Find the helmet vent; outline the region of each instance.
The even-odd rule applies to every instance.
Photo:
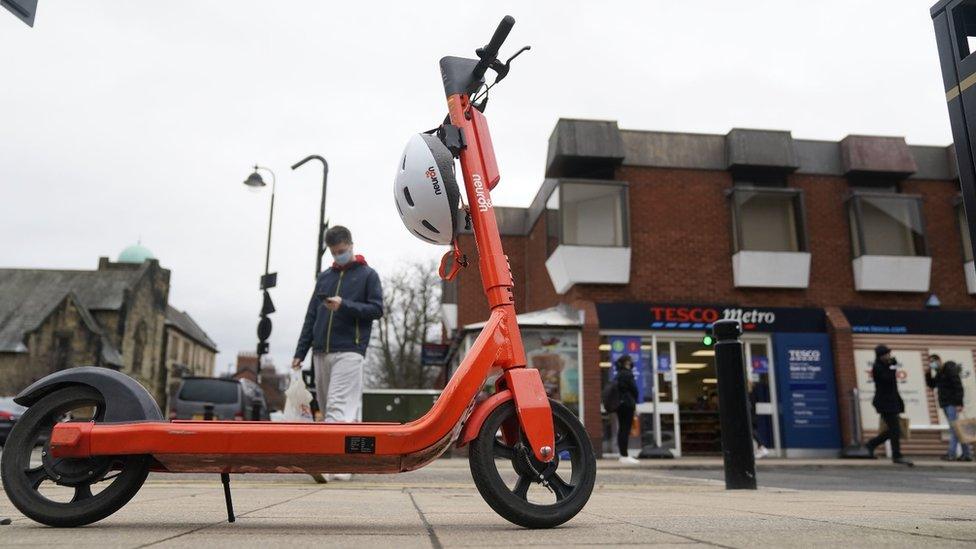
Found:
[[[402,159],[401,170],[405,170],[406,156],[405,154]]]
[[[437,229],[430,223],[425,219],[423,221],[422,219],[422,224],[428,229],[434,232],[439,234],[441,232]]]
[[[429,238],[421,234],[415,230],[411,229],[411,230],[415,235],[424,240],[434,244],[438,244],[435,240]]]
[[[408,188],[404,186],[403,191],[403,193],[407,202],[411,207],[412,207],[416,206],[411,196]]]

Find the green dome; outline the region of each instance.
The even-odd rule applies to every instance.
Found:
[[[139,243],[127,247],[119,254],[117,262],[121,263],[131,263],[140,264],[147,260],[155,258],[150,250]]]

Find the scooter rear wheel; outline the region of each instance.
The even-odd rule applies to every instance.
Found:
[[[501,516],[513,523],[528,528],[551,528],[570,520],[583,508],[590,496],[595,482],[596,464],[594,453],[585,429],[576,416],[562,404],[550,399],[555,431],[555,457],[552,465],[537,461],[525,440],[525,435],[519,427],[516,409],[512,401],[502,404],[487,417],[477,437],[469,446],[469,464],[475,484],[488,505]],[[506,440],[501,431],[507,432],[512,440]]]
[[[104,414],[104,399],[96,390],[82,386],[69,386],[52,392],[30,407],[21,417],[12,430],[3,451],[0,471],[5,492],[15,507],[31,519],[50,526],[71,527],[93,523],[114,513],[133,497],[146,479],[149,469],[149,456],[109,456],[80,459],[53,458],[49,445],[50,433],[55,423],[66,421],[101,421]]]

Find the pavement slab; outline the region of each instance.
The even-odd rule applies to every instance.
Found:
[[[13,524],[0,527],[0,547],[206,547],[352,547],[415,548],[527,546],[590,547],[597,546],[702,547],[838,547],[971,547],[976,545],[976,468],[937,468],[913,471],[886,467],[871,468],[814,464],[809,467],[780,466],[759,470],[759,491],[725,491],[721,472],[707,464],[699,469],[647,466],[624,468],[601,462],[594,494],[582,513],[562,527],[549,530],[527,530],[508,523],[489,508],[472,483],[465,460],[441,460],[420,471],[398,475],[357,475],[353,481],[318,485],[305,475],[242,475],[231,479],[237,522],[227,524],[221,486],[216,475],[153,475],[132,502],[108,519],[81,529],[55,529],[38,525],[18,513],[4,497],[0,497],[0,517],[9,516]]]

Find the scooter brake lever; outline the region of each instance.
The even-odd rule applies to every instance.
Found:
[[[517,57],[526,51],[530,50],[531,46],[528,45],[523,47],[510,57],[508,59],[505,63],[502,63],[496,59],[490,64],[490,68],[496,72],[497,76],[494,83],[497,83],[506,77],[510,69],[511,62]]]
[[[510,64],[512,60],[513,60],[520,55],[526,51],[530,50],[531,46],[530,45],[526,45],[519,50],[507,60],[505,64],[506,66]]]

